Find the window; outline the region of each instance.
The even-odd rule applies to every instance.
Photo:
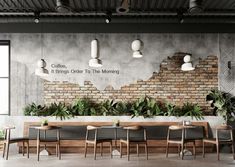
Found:
[[[9,115],[10,113],[10,41],[0,41],[0,115]]]

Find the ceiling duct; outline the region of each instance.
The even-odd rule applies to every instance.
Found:
[[[129,8],[130,4],[129,6],[129,0],[122,0],[120,6],[119,5],[116,9],[117,13],[123,14],[129,12]]]
[[[67,13],[71,11],[71,8],[69,4],[69,0],[57,0],[56,3],[56,7],[55,8],[57,12],[62,13]]]
[[[190,0],[189,3],[189,7],[188,11],[190,14],[194,14],[203,12],[203,7],[202,3],[203,5],[203,0]]]

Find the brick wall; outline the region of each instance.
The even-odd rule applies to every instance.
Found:
[[[181,53],[176,53],[175,55],[162,62],[160,67],[160,71],[157,73],[154,72],[152,76],[149,80],[144,81],[140,80],[135,83],[121,87],[121,90],[114,90],[111,86],[107,86],[105,90],[98,90],[90,81],[85,81],[84,86],[80,86],[77,84],[73,84],[66,81],[61,82],[53,81],[55,82],[44,81],[44,100],[46,104],[53,102],[61,102],[70,103],[77,98],[82,98],[84,97],[89,98],[95,101],[101,101],[106,99],[125,100],[131,101],[136,99],[142,96],[149,96],[161,101],[169,101],[175,104],[180,105],[185,102],[189,101],[190,102],[197,103],[205,110],[206,114],[210,114],[209,106],[205,99],[206,96],[209,90],[213,89],[218,87],[218,60],[216,56],[208,56],[205,60],[200,60],[194,71],[186,72],[180,70],[181,65],[183,62],[183,58],[185,54]]]

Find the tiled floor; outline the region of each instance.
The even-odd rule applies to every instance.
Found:
[[[87,158],[84,158],[82,154],[62,154],[62,160],[58,160],[55,156],[41,156],[41,161],[37,162],[35,154],[31,154],[29,159],[20,155],[10,155],[8,162],[0,157],[0,167],[59,167],[226,167],[235,166],[235,162],[232,158],[232,154],[221,154],[221,160],[217,162],[216,154],[207,154],[204,160],[200,154],[195,160],[190,156],[185,156],[185,160],[181,160],[176,154],[169,154],[169,158],[165,158],[165,154],[152,154],[149,156],[149,160],[146,160],[144,155],[139,157],[135,155],[131,155],[131,159],[128,163],[126,157],[120,158],[116,156],[112,159],[110,159],[109,155],[103,155],[103,157],[97,156],[97,160],[93,160],[93,157],[90,153]]]

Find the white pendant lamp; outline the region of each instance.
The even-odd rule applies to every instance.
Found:
[[[131,46],[133,51],[133,56],[132,54],[133,58],[142,58],[143,56],[143,55],[140,50],[143,49],[144,44],[143,43],[141,40],[138,39],[133,41]]]
[[[49,73],[47,69],[46,68],[46,63],[44,59],[42,59],[37,62],[37,67],[35,71],[35,75],[42,76],[47,76]]]
[[[125,13],[129,12],[129,6],[130,8],[129,0],[121,0],[121,2],[120,7],[119,5],[116,9],[117,13],[121,14],[125,14]]]
[[[99,43],[97,39],[93,39],[95,40],[92,40],[91,45],[91,57],[92,57],[89,61],[89,66],[92,67],[99,68],[97,67],[102,67],[102,62],[99,58]]]
[[[191,71],[195,69],[192,64],[191,61],[191,56],[189,55],[185,55],[184,60],[184,64],[182,64],[181,69],[183,71]]]
[[[37,64],[37,68],[35,70],[35,75],[42,76],[40,77],[47,76],[48,76],[49,73],[47,69],[46,70],[46,65],[47,65],[46,61],[42,58],[43,59],[38,60]],[[42,32],[41,35],[41,57],[43,57],[43,47]]]

